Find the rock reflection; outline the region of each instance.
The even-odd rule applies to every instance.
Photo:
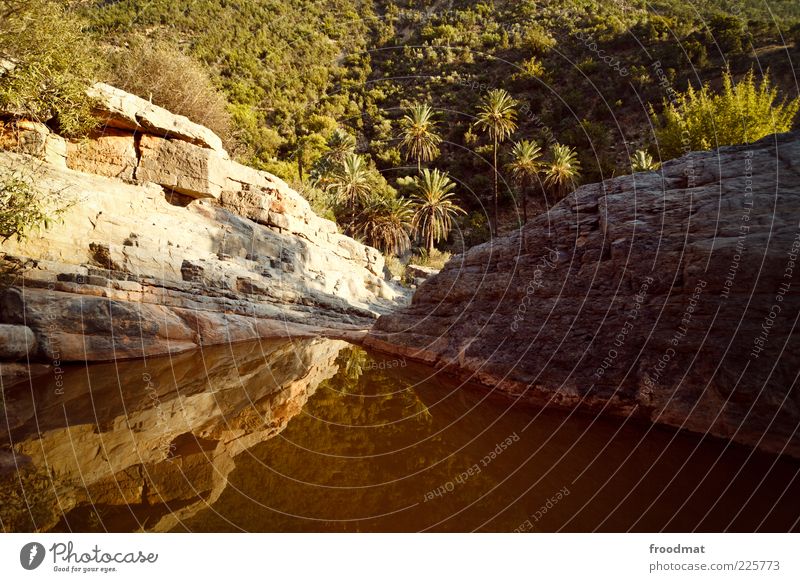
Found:
[[[149,529],[191,513],[214,502],[226,486],[227,478],[241,452],[280,433],[305,404],[321,382],[336,373],[338,352],[349,344],[325,339],[235,344],[167,358],[70,368],[63,377],[63,391],[54,377],[42,377],[34,387],[18,385],[5,394],[6,422],[0,435],[3,443],[0,469],[4,473],[0,504],[0,518],[6,531],[55,530],[91,531]]]
[[[1,436],[8,444],[0,450],[0,517],[4,530],[99,531],[595,531],[787,531],[799,527],[800,460],[776,457],[718,439],[558,409],[533,409],[464,385],[442,371],[381,357],[340,341],[304,340],[233,345],[164,359],[73,368],[65,375],[63,394],[59,394],[53,378],[40,377],[33,387],[18,385],[4,394],[8,426]]]

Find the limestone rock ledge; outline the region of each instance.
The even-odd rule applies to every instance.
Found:
[[[88,138],[68,142],[41,124],[24,121],[0,123],[0,178],[12,175],[32,182],[49,209],[63,211],[48,229],[34,233],[22,242],[7,240],[0,249],[0,258],[22,266],[22,274],[0,297],[0,362],[27,359],[53,365],[69,361],[99,361],[175,353],[201,346],[260,338],[327,333],[340,336],[370,326],[377,317],[407,300],[403,290],[385,279],[381,253],[339,233],[334,223],[316,216],[305,199],[277,177],[230,161],[218,138],[209,130],[111,87],[96,87],[98,113],[109,124]]]
[[[365,346],[434,364],[516,398],[542,406],[582,407],[591,412],[629,416],[734,440],[774,452],[800,456],[800,392],[797,385],[800,366],[799,298],[800,208],[800,132],[767,137],[758,143],[691,154],[665,164],[660,172],[639,173],[585,186],[519,231],[453,257],[441,273],[427,280],[415,293],[411,306],[381,317],[365,338]]]

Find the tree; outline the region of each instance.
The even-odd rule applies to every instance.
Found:
[[[417,235],[424,240],[429,256],[433,249],[435,243],[447,237],[452,228],[453,218],[460,213],[466,213],[453,201],[455,185],[447,174],[436,169],[432,170],[424,169],[416,181],[417,192],[412,196],[414,215],[412,221],[412,226]]]
[[[373,196],[367,202],[357,218],[356,232],[361,235],[368,244],[377,248],[388,255],[400,255],[409,250],[411,243],[409,236],[413,214],[413,210],[409,201],[401,198],[390,198]]]
[[[541,148],[534,142],[527,140],[523,140],[515,143],[511,153],[511,161],[507,166],[510,171],[515,182],[519,185],[522,202],[523,216],[523,224],[527,224],[527,190],[533,182],[542,168],[541,155]]]
[[[369,181],[369,171],[363,157],[353,153],[345,155],[339,168],[334,174],[328,188],[333,191],[338,202],[346,206],[348,211],[348,229],[352,232],[355,215],[356,203],[366,199],[370,192]]]
[[[650,111],[657,128],[656,135],[662,159],[670,159],[693,150],[707,150],[726,145],[749,143],[771,134],[790,131],[800,104],[800,98],[778,101],[778,90],[772,86],[768,74],[757,83],[752,69],[740,82],[734,83],[729,72],[723,73],[723,88],[721,93],[715,93],[705,84],[697,91],[690,85],[685,93],[680,93],[671,101],[664,101],[662,114],[657,115],[651,104]]]
[[[436,132],[437,123],[433,118],[434,112],[428,104],[421,104],[417,103],[409,107],[400,122],[402,135],[400,145],[405,151],[406,159],[413,159],[417,161],[418,171],[420,170],[422,161],[430,162],[439,155],[438,146],[442,139]]]
[[[310,180],[312,186],[322,188],[326,188],[329,184],[331,178],[342,165],[344,161],[345,157],[354,153],[356,146],[356,141],[354,137],[338,127],[328,139],[326,143],[326,150],[322,155],[315,163],[311,171]]]
[[[644,150],[636,150],[630,160],[631,166],[633,172],[652,171],[659,169],[660,164],[654,161],[651,155]]]
[[[494,190],[493,200],[494,212],[493,234],[496,236],[498,232],[498,174],[497,161],[498,145],[506,140],[516,129],[516,101],[504,89],[495,89],[490,91],[484,96],[479,105],[477,120],[473,125],[488,134],[492,140],[493,146]]]
[[[545,176],[544,183],[553,193],[556,198],[561,198],[574,188],[580,176],[580,164],[578,160],[576,152],[568,146],[557,143],[552,146],[550,162],[545,166]]]

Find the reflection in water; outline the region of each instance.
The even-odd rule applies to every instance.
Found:
[[[427,368],[374,356],[342,342],[326,340],[237,344],[164,359],[73,368],[65,375],[63,395],[57,394],[54,380],[13,387],[4,397],[9,429],[2,435],[15,452],[0,450],[0,469],[7,467],[0,491],[0,515],[5,529],[211,531],[484,531],[760,530],[783,531],[797,528],[800,461],[764,455],[715,439],[566,412],[533,410],[460,385]]]

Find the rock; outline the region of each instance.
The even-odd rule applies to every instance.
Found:
[[[241,341],[271,334],[304,333],[314,329],[369,327],[377,315],[406,300],[402,290],[375,277],[366,259],[371,250],[355,241],[349,241],[350,253],[342,257],[340,241],[330,242],[327,233],[320,233],[313,216],[308,224],[296,215],[286,224],[309,229],[296,234],[283,229],[279,232],[215,204],[180,206],[171,203],[162,188],[151,183],[136,185],[117,179],[43,165],[37,171],[37,187],[55,204],[73,202],[45,236],[33,236],[22,242],[7,240],[2,250],[34,265],[25,275],[25,297],[12,289],[6,294],[0,322],[18,324],[27,321],[40,342],[34,358],[46,362],[56,351],[63,361],[99,361],[174,353],[218,342]],[[26,156],[0,151],[0,169],[26,163]],[[305,210],[299,195],[286,190],[281,196],[284,209]],[[259,193],[259,200],[272,201],[272,190]],[[184,312],[203,312],[198,318],[186,319]],[[264,320],[281,322],[277,327],[259,323]]]
[[[4,76],[4,75],[13,71],[16,67],[16,63],[10,60],[4,58],[0,58],[0,77]]]
[[[424,280],[433,276],[439,273],[439,270],[429,267],[417,265],[409,264],[406,268],[406,274],[409,278],[416,279]]]
[[[66,160],[67,166],[71,169],[87,173],[130,180],[134,179],[138,161],[134,134],[111,128],[106,128],[101,132],[93,135],[86,139],[73,140],[68,143]]]
[[[67,155],[67,144],[66,140],[55,134],[43,123],[24,120],[18,120],[12,123],[5,123],[0,120],[0,148],[30,155],[56,166],[65,167]]]
[[[29,327],[22,325],[16,325],[0,324],[0,360],[6,360],[11,361],[25,358],[36,348],[36,338],[33,332]]]
[[[227,157],[222,145],[221,139],[210,130],[191,121],[186,117],[174,114],[145,100],[104,83],[98,83],[88,90],[89,96],[95,100],[96,106],[95,114],[109,127],[126,130],[146,132],[165,138],[173,138],[211,149]]]
[[[411,306],[381,317],[364,341],[367,346],[450,369],[520,399],[541,406],[583,407],[590,411],[627,416],[727,438],[776,453],[800,454],[800,393],[795,389],[800,360],[800,337],[794,325],[800,311],[798,256],[800,252],[800,175],[796,170],[800,152],[800,132],[767,137],[757,143],[692,154],[664,164],[660,172],[640,173],[582,187],[519,231],[469,250],[419,287]]]
[[[292,333],[306,334],[333,328],[366,329],[378,315],[407,300],[406,290],[383,279],[384,259],[379,252],[337,232],[336,225],[315,215],[307,201],[277,176],[230,161],[200,126],[186,125],[185,121],[116,89],[100,85],[95,88],[110,125],[78,142],[71,142],[62,164],[34,163],[30,154],[0,150],[0,175],[21,167],[34,167],[36,186],[47,203],[64,211],[45,234],[4,242],[2,252],[7,259],[32,267],[23,274],[24,297],[13,289],[5,294],[0,323],[29,324],[39,342],[34,358],[46,361],[57,352],[63,361],[97,361],[175,353],[202,345]],[[30,131],[46,140],[53,136],[45,126],[20,122],[14,127]],[[89,319],[80,319],[81,308],[89,309]]]
[[[228,209],[240,216],[247,218],[259,224],[267,226],[271,224],[269,218],[269,213],[271,206],[271,200],[268,194],[264,191],[242,190],[233,191],[228,190],[221,192],[220,205],[224,208]]]
[[[194,198],[219,198],[225,179],[218,154],[212,150],[204,148],[185,142],[164,139],[149,135],[142,135],[140,142],[140,160],[134,176],[139,181],[155,183]]]

